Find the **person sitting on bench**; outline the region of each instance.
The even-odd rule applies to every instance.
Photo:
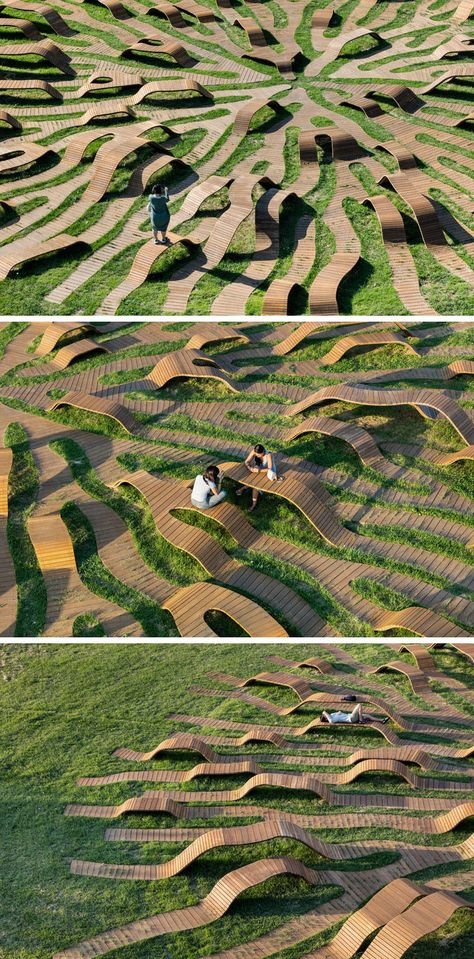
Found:
[[[280,482],[283,481],[283,476],[278,476],[276,468],[275,455],[269,451],[261,444],[257,444],[249,453],[244,462],[245,466],[250,473],[258,473],[266,469],[268,480]],[[248,511],[253,511],[257,505],[259,494],[258,490],[243,486],[237,493],[238,497],[251,490],[252,496],[251,504]]]
[[[362,704],[358,703],[351,713],[340,711],[329,713],[325,710],[321,716],[321,722],[332,724],[348,723],[352,724],[376,722],[388,723],[388,717],[380,718],[372,714],[363,711]]]
[[[216,465],[210,465],[203,474],[198,475],[194,482],[191,495],[191,501],[194,506],[200,509],[206,509],[211,508],[221,502],[226,496],[226,492],[221,489],[221,484],[222,478],[219,470]]]

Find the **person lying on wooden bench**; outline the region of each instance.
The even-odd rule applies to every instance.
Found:
[[[244,463],[245,466],[250,473],[258,473],[266,469],[268,480],[280,482],[283,481],[283,477],[277,474],[275,458],[275,454],[269,451],[261,444],[257,444],[249,453]],[[251,505],[249,507],[249,511],[253,511],[258,503],[259,491],[246,486],[244,486],[236,492],[238,496],[242,495],[246,492],[251,491],[252,495]]]
[[[221,502],[226,496],[226,492],[221,489],[221,484],[222,478],[219,469],[216,465],[209,465],[203,474],[198,475],[195,479],[191,494],[191,504],[200,509],[206,509],[211,508]]]
[[[388,722],[388,717],[380,718],[372,714],[363,711],[362,704],[358,703],[351,713],[340,711],[330,713],[323,711],[321,718],[321,722],[332,724],[348,723],[352,724],[376,722]]]

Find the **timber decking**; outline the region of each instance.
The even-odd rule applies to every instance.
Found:
[[[205,616],[210,610],[222,612],[239,624],[250,636],[286,637],[288,633],[277,622],[258,605],[250,599],[223,587],[208,583],[197,583],[191,586],[181,588],[163,603],[163,607],[171,613],[182,636],[202,636],[213,637],[217,635],[205,621]]]
[[[43,196],[40,186],[55,176],[49,168],[25,177],[22,168],[47,154],[42,144],[59,131],[72,143],[82,125],[112,120],[105,133],[117,141],[140,132],[151,116],[178,135],[188,175],[171,190],[185,200],[190,178],[203,186],[218,171],[231,170],[234,186],[233,210],[217,209],[206,220],[211,232],[203,237],[197,220],[189,225],[202,249],[189,248],[189,261],[160,282],[160,312],[181,316],[194,310],[196,285],[206,272],[216,281],[206,309],[216,315],[240,315],[245,311],[286,316],[305,295],[311,316],[338,314],[345,280],[360,267],[363,284],[371,266],[345,210],[348,197],[368,207],[381,226],[381,242],[389,260],[392,285],[407,313],[424,316],[435,312],[434,293],[422,277],[412,234],[383,188],[394,189],[417,223],[429,257],[456,279],[467,298],[474,284],[473,270],[462,254],[473,244],[466,218],[471,213],[472,163],[464,148],[463,129],[473,122],[453,81],[470,82],[472,66],[449,58],[467,59],[473,50],[467,27],[470,6],[467,0],[446,19],[440,33],[435,11],[414,5],[407,15],[414,31],[435,28],[432,46],[421,41],[421,66],[414,58],[404,25],[393,26],[388,10],[375,12],[370,27],[361,26],[370,10],[369,0],[359,0],[352,11],[344,11],[337,37],[327,38],[325,32],[339,11],[333,6],[315,11],[304,25],[302,0],[283,4],[281,21],[263,7],[234,10],[229,0],[220,0],[217,12],[191,0],[175,4],[162,0],[144,11],[133,1],[101,0],[111,36],[88,4],[59,7],[21,0],[0,4],[2,23],[28,42],[3,42],[1,53],[8,77],[1,84],[7,101],[1,117],[10,127],[2,169],[14,178],[0,187],[2,194],[23,190],[27,201]],[[41,301],[59,303],[76,293],[117,254],[116,266],[97,287],[95,313],[114,315],[125,297],[156,280],[150,275],[160,254],[144,234],[145,196],[130,215],[126,200],[104,192],[100,202],[103,222],[85,230],[84,244],[76,249],[64,245],[72,222],[63,224],[69,215],[94,217],[98,201],[87,190],[78,209],[65,180],[48,187],[47,209],[32,207],[6,226],[5,239],[14,240],[7,271],[0,269],[0,279],[6,279],[11,270],[43,254],[64,251],[63,278],[56,287],[55,271],[44,264],[45,286]],[[310,203],[295,224],[291,221],[290,202],[285,205],[275,196],[253,197],[248,181],[264,179],[252,173],[255,163],[266,163],[270,188],[285,196],[286,135],[293,119],[289,104],[296,109],[300,154],[290,186],[298,204]],[[321,149],[336,181],[335,194],[322,212],[314,206]],[[241,277],[219,265],[233,243],[242,243],[246,264]],[[259,127],[257,146],[252,150],[252,122],[262,107],[271,107],[276,120]],[[323,224],[334,238],[334,251],[323,259],[314,239]],[[351,163],[356,160],[376,185],[368,198]],[[96,169],[80,157],[75,161],[84,183],[94,184]],[[381,149],[396,159],[397,171],[389,171],[377,160]],[[365,39],[373,44],[364,52],[349,57],[350,44]],[[321,96],[315,104],[309,87],[298,84],[300,75],[317,84]],[[456,176],[446,179],[446,155],[456,166]],[[186,135],[196,128],[203,135],[187,145]],[[19,139],[31,152],[18,158]],[[243,39],[235,43],[227,31],[231,26]],[[311,42],[302,46],[301,23]],[[220,113],[207,120],[207,113],[214,105]],[[108,99],[115,86],[122,100]],[[448,112],[444,90],[451,84]],[[434,198],[437,186],[447,198]],[[143,12],[154,18],[151,30]],[[205,23],[208,36],[197,31]],[[258,286],[264,295],[251,296]]]
[[[88,959],[108,952],[119,947],[169,933],[198,927],[209,922],[215,921],[229,909],[234,901],[242,892],[277,875],[295,875],[315,885],[318,881],[318,873],[291,857],[276,857],[272,859],[263,859],[228,873],[218,881],[207,896],[197,905],[175,910],[133,922],[98,935],[75,946],[55,954],[54,959]]]

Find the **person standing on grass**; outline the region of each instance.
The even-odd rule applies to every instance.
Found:
[[[168,188],[161,185],[155,185],[152,190],[149,196],[148,209],[150,216],[151,225],[155,244],[161,243],[166,244],[170,242],[166,235],[170,220],[170,213],[168,207],[168,203],[169,195]],[[158,238],[158,230],[162,236],[161,242]]]

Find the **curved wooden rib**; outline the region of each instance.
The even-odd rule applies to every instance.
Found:
[[[115,757],[132,761],[141,761],[145,762],[155,758],[162,752],[176,749],[197,752],[209,761],[218,761],[223,757],[208,746],[205,739],[191,734],[182,733],[173,735],[148,752],[139,752],[126,748],[119,748],[112,753]],[[283,748],[287,745],[286,740],[278,734],[260,730],[256,727],[255,732],[251,731],[235,739],[234,744],[238,746],[257,741],[270,742],[274,745]]]
[[[253,825],[213,829],[201,835],[188,845],[185,850],[172,859],[160,865],[138,865],[112,864],[80,860],[72,860],[70,868],[72,874],[114,879],[144,880],[148,881],[165,879],[177,875],[210,850],[250,844],[257,844],[279,838],[289,838],[302,844],[324,858],[336,861],[357,859],[367,855],[368,850],[375,851],[376,844],[337,844],[325,843],[300,826],[282,817],[273,819]]]
[[[194,734],[178,733],[165,740],[152,750],[145,753],[125,748],[120,748],[114,751],[113,756],[124,760],[133,761],[147,762],[164,752],[175,751],[195,752],[211,763],[221,763],[224,758],[229,761],[242,762],[244,757],[224,756],[212,748],[211,742],[215,742],[216,737],[201,737]],[[337,758],[338,765],[351,766],[366,759],[389,760],[395,760],[402,763],[416,764],[425,771],[440,769],[439,761],[417,745],[409,746],[374,748],[361,748],[354,751],[347,756]],[[251,733],[232,741],[232,745],[236,746],[251,741]],[[281,748],[290,747],[284,738],[277,736],[278,743],[273,743]],[[316,765],[321,764],[321,757],[315,756],[310,758]],[[290,757],[281,757],[282,762]],[[295,756],[295,763],[301,757]],[[329,760],[330,764],[335,761]],[[260,740],[263,734],[259,735]]]
[[[138,625],[132,616],[107,599],[99,597],[89,592],[82,582],[77,571],[72,543],[66,527],[58,513],[34,516],[28,520],[28,530],[46,586],[47,596],[46,626],[44,632],[44,636],[71,636],[74,621],[80,614],[91,613],[102,621],[107,635],[128,636],[133,630],[135,635]]]
[[[57,354],[51,361],[51,365],[57,369],[61,370],[66,368],[74,362],[97,352],[109,352],[108,347],[91,339],[85,338],[65,346],[59,350]]]
[[[280,624],[253,601],[229,589],[209,583],[204,582],[181,588],[163,603],[163,607],[171,613],[182,636],[195,637],[213,637],[217,635],[207,624],[204,615],[211,610],[217,610],[227,615],[243,628],[251,637],[287,637],[287,633]]]
[[[8,498],[9,476],[13,463],[13,454],[11,448],[0,448],[0,517],[8,517]]]
[[[91,412],[110,417],[113,419],[128,432],[132,434],[136,433],[138,424],[132,413],[124,406],[112,400],[80,392],[70,391],[62,397],[58,399],[50,401],[45,408],[50,411],[57,409],[62,406],[69,406]]]
[[[36,43],[3,45],[1,52],[2,58],[15,58],[26,56],[35,56],[43,58],[54,66],[67,76],[73,77],[77,74],[70,65],[71,59],[68,55],[55,44],[49,41],[43,40]]]
[[[321,328],[324,324],[316,322],[304,322],[298,326],[291,334],[275,345],[272,349],[272,354],[278,356],[283,356],[290,352],[296,347],[308,336],[312,333]]]
[[[287,500],[300,509],[311,524],[315,527],[322,537],[333,545],[342,546],[352,546],[355,540],[355,536],[341,525],[331,507],[330,498],[320,483],[312,475],[310,484],[301,479],[301,475],[292,470],[286,470],[284,482],[280,483],[274,482],[268,479],[266,471],[262,471],[256,474],[249,472],[243,464],[237,464],[230,462],[220,463],[220,468],[228,478],[261,491],[274,494]]]
[[[382,929],[362,955],[362,959],[387,959],[388,953],[392,959],[398,959],[403,956],[412,945],[429,933],[443,926],[459,908],[465,908],[474,909],[474,904],[449,891],[438,891],[427,896],[393,919]]]
[[[23,128],[21,122],[17,118],[12,116],[7,110],[0,110],[0,123],[5,123],[14,130],[22,130]]]
[[[69,27],[63,17],[50,6],[41,3],[23,2],[23,0],[11,0],[11,2],[4,2],[0,3],[0,10],[5,8],[29,12],[34,12],[37,16],[42,17],[57,34],[66,37],[73,35],[74,31]]]
[[[347,353],[353,349],[369,346],[377,346],[389,344],[403,345],[413,353],[419,355],[418,351],[405,337],[398,333],[390,331],[379,331],[372,333],[366,333],[351,335],[338,340],[329,352],[321,358],[320,362],[324,365],[331,365],[337,362]]]
[[[354,137],[341,129],[333,127],[326,128],[315,128],[314,138],[317,144],[324,148],[330,147],[330,154],[335,161],[348,161],[356,159],[366,155],[366,151],[362,149]]]
[[[454,400],[442,392],[428,389],[373,390],[364,388],[341,385],[336,385],[323,388],[307,396],[299,402],[291,406],[285,408],[285,415],[291,416],[299,414],[316,405],[335,400],[355,404],[375,406],[398,406],[409,405],[413,406],[424,415],[424,409],[433,410],[448,419],[466,443],[474,443],[474,423],[466,411]]]
[[[0,253],[0,279],[5,279],[13,269],[18,269],[31,261],[55,252],[62,252],[76,246],[89,248],[82,239],[64,234],[59,234],[43,242],[35,240],[21,242],[21,249],[14,244],[5,245]]]
[[[226,374],[221,370],[216,361],[197,349],[185,349],[175,351],[163,357],[146,377],[146,381],[153,384],[152,388],[161,388],[167,385],[171,380],[182,377],[214,378],[226,384],[232,392],[239,393],[238,389]]]
[[[427,680],[423,673],[416,667],[401,661],[392,661],[381,665],[373,669],[369,670],[369,673],[377,673],[389,671],[399,672],[406,676],[414,692],[422,695],[427,692],[429,693],[431,689]]]
[[[264,859],[250,864],[228,873],[216,883],[209,894],[197,905],[174,910],[132,922],[96,936],[77,945],[56,953],[53,959],[90,959],[120,947],[168,933],[194,928],[216,920],[226,913],[240,893],[277,875],[292,875],[305,879],[308,883],[317,884],[318,874],[297,860],[290,857],[278,857],[271,859]]]
[[[150,55],[166,56],[171,58],[179,65],[183,67],[190,67],[196,64],[197,61],[193,58],[181,44],[171,41],[163,43],[163,34],[157,33],[142,37],[137,42],[123,50],[120,54],[121,57],[129,55],[131,53],[143,53]]]
[[[437,465],[444,466],[448,466],[463,460],[474,460],[474,445],[470,445],[462,449],[448,453],[441,453],[432,460]]]
[[[17,604],[17,592],[15,572],[9,548],[7,531],[9,475],[13,464],[13,454],[11,448],[0,448],[0,554],[1,558],[0,567],[0,636],[10,637],[14,636]]]
[[[32,90],[42,90],[53,99],[62,100],[62,95],[60,91],[52,85],[44,80],[30,79],[2,79],[2,91],[13,90],[25,91]]]
[[[307,419],[298,425],[283,432],[282,437],[286,442],[290,441],[307,433],[314,432],[338,438],[348,443],[357,453],[364,464],[377,469],[384,459],[374,440],[366,430],[353,424],[323,416],[319,417],[315,416]]]
[[[317,275],[310,289],[309,295],[310,309],[311,314],[335,315],[339,313],[339,308],[337,300],[337,294],[341,283],[345,278],[358,264],[360,257],[358,250],[349,252],[335,252],[330,261]]]
[[[151,95],[172,92],[189,92],[196,93],[202,97],[214,101],[214,96],[205,86],[190,78],[183,78],[174,80],[166,81],[161,80],[149,82],[140,87],[140,89],[130,100],[131,104],[136,105],[142,102]]]
[[[200,331],[192,336],[186,345],[186,349],[199,350],[211,343],[222,342],[235,339],[240,340],[244,343],[250,343],[249,337],[243,331],[237,330],[227,324],[223,325],[206,323]]]
[[[44,356],[53,351],[63,337],[71,333],[79,332],[83,330],[85,333],[93,330],[93,325],[89,323],[83,323],[76,321],[52,321],[43,334],[35,352],[40,356]]]
[[[31,21],[23,19],[10,17],[0,17],[0,29],[5,27],[10,28],[15,28],[25,36],[29,40],[40,40],[44,39],[42,34]]]
[[[97,786],[113,784],[120,782],[143,782],[184,783],[199,777],[228,776],[251,774],[253,777],[266,774],[266,770],[251,758],[232,761],[224,761],[227,757],[220,756],[218,762],[210,762],[200,763],[188,770],[139,770],[119,772],[97,777],[82,777],[76,783],[81,786]],[[334,785],[347,785],[366,773],[377,772],[386,772],[401,778],[414,789],[448,789],[452,791],[465,791],[470,789],[470,785],[457,780],[436,779],[418,776],[406,767],[405,763],[392,758],[381,758],[377,756],[359,761],[351,768],[341,773],[319,773],[308,777],[312,791],[317,791],[322,783],[328,782]],[[306,777],[305,773],[297,773],[301,777]]]

